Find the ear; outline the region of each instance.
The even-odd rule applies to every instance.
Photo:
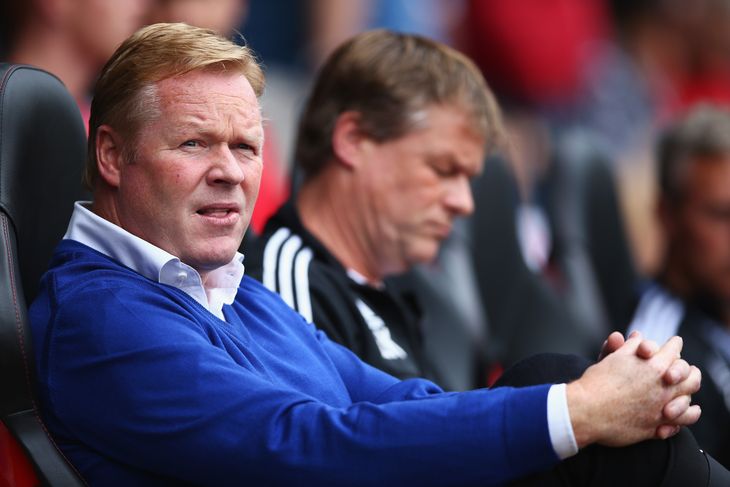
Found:
[[[121,168],[124,163],[122,151],[121,139],[116,131],[108,125],[100,125],[96,132],[96,156],[99,175],[109,186],[118,187],[120,182],[120,178]]]
[[[360,129],[360,113],[353,111],[347,111],[340,114],[336,119],[332,135],[332,147],[335,158],[339,163],[351,168],[357,167],[362,159],[363,143],[370,141],[367,137]]]

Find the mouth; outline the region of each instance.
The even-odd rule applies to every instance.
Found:
[[[436,236],[436,237],[442,240],[447,238],[451,234],[452,228],[452,224],[437,224],[432,227]]]
[[[240,207],[235,204],[212,204],[199,208],[195,213],[200,216],[211,222],[221,224],[227,224],[234,223],[238,220],[240,213]]]

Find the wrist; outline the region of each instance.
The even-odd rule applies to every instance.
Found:
[[[575,440],[579,449],[581,449],[596,441],[595,428],[597,418],[590,412],[590,396],[581,382],[581,379],[579,379],[566,385],[566,395],[569,414]]]

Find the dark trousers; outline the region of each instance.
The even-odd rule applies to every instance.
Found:
[[[565,487],[570,486],[607,487],[611,486],[628,487],[705,487],[730,486],[730,472],[701,450],[691,432],[685,427],[678,434],[667,440],[650,440],[627,447],[615,448],[593,445],[583,449],[576,455],[562,462],[551,471],[532,476],[510,484],[516,487]],[[507,370],[497,382],[494,387],[505,386],[518,387],[539,384],[569,382],[578,378],[591,363],[580,357],[553,354],[541,354],[522,361]]]

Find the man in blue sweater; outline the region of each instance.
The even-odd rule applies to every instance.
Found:
[[[257,282],[245,276],[239,246],[253,209],[261,173],[262,121],[258,99],[263,89],[263,75],[250,51],[206,31],[181,24],[157,24],[142,29],[124,42],[106,65],[97,83],[92,109],[86,180],[94,192],[94,203],[77,203],[66,236],[58,247],[30,313],[37,359],[38,389],[44,418],[55,440],[90,485],[499,485],[552,467],[590,444],[621,446],[675,435],[681,426],[695,422],[701,411],[689,401],[701,382],[697,370],[679,358],[682,340],[675,338],[659,348],[635,336],[625,341],[617,334],[610,337],[605,358],[572,383],[447,393],[422,378],[400,381],[361,362],[354,354],[334,343]],[[478,171],[486,141],[475,134],[459,163]],[[706,457],[696,450],[690,456],[700,458],[707,478]]]

